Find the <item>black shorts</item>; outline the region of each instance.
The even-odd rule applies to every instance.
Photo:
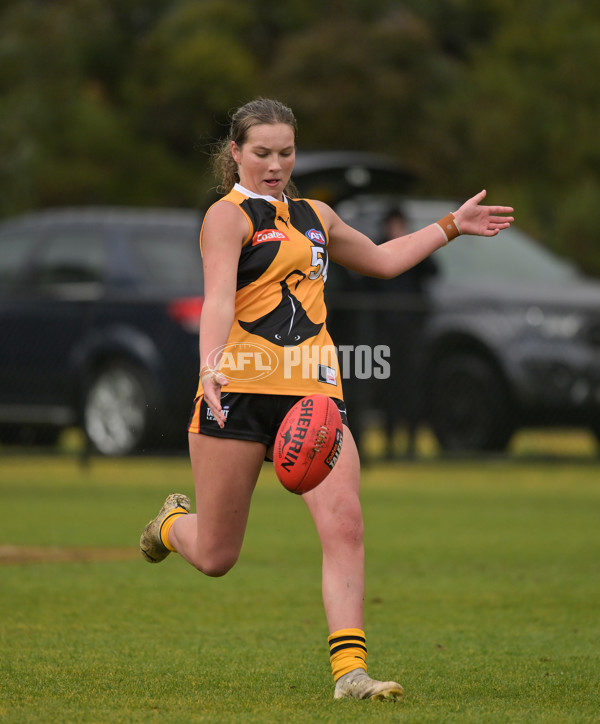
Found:
[[[273,444],[280,425],[289,410],[303,396],[259,394],[231,392],[221,394],[221,404],[227,420],[223,429],[219,427],[205,401],[203,396],[196,398],[190,418],[188,431],[210,436],[259,442],[269,446]],[[348,425],[345,402],[332,397],[338,408],[344,425]]]

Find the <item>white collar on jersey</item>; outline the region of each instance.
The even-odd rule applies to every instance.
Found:
[[[234,189],[251,198],[258,198],[263,199],[267,201],[281,203],[279,200],[272,196],[268,195],[261,195],[247,189],[240,184],[235,182]],[[283,202],[287,204],[287,198],[283,194]]]

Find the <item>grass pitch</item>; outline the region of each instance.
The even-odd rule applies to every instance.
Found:
[[[407,691],[404,703],[333,701],[320,589],[320,551],[312,523],[300,499],[284,491],[266,466],[257,489],[244,550],[236,568],[223,579],[205,579],[174,555],[156,567],[143,562],[137,550],[139,532],[170,491],[192,493],[187,460],[94,460],[87,471],[71,459],[7,458],[0,462],[0,721],[17,723],[114,722],[355,722],[598,722],[599,645],[600,489],[596,464],[430,463],[369,467],[362,480],[367,552],[366,627],[371,675],[399,680]]]

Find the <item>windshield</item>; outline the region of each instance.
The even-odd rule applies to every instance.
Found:
[[[465,235],[455,242],[433,253],[433,258],[437,265],[440,273],[450,282],[461,283],[468,281],[483,281],[487,280],[519,282],[558,282],[576,279],[578,274],[572,266],[553,255],[516,228],[509,228],[496,237],[485,238]]]
[[[495,237],[477,237],[465,235],[431,255],[438,267],[439,276],[448,282],[461,285],[492,281],[533,283],[540,282],[566,282],[578,279],[579,275],[574,266],[553,254],[523,232],[514,226]],[[457,202],[372,196],[364,195],[342,202],[335,209],[348,224],[361,231],[375,241],[379,241],[384,217],[391,207],[401,207],[413,231],[422,228],[444,216],[449,208],[455,207]]]

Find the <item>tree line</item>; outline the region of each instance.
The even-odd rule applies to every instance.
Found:
[[[299,148],[368,150],[389,155],[417,174],[416,194],[462,198],[486,187],[491,201],[514,204],[519,224],[554,250],[575,260],[587,273],[600,274],[600,248],[595,214],[600,194],[600,136],[597,129],[600,107],[600,4],[592,0],[376,0],[160,0],[5,0],[0,9],[0,217],[34,208],[70,204],[128,204],[203,207],[213,184],[208,162],[211,145],[225,134],[230,111],[255,96],[273,96],[292,106],[299,120]]]

